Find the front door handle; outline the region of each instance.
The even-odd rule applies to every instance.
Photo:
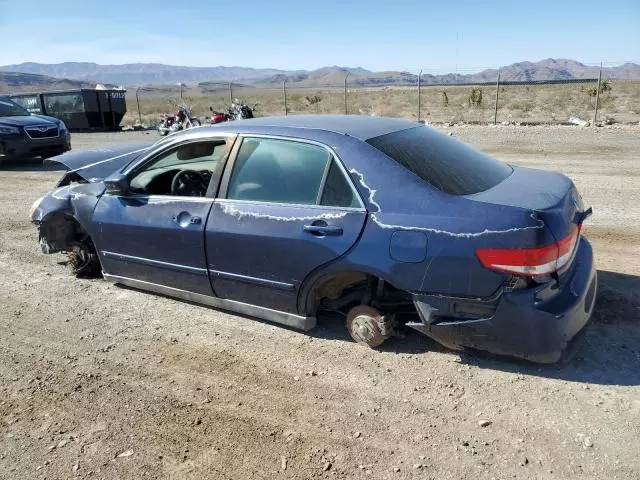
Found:
[[[325,225],[317,225],[313,224],[304,226],[304,231],[312,234],[317,236],[336,235],[342,235],[343,231],[342,227],[337,226]]]

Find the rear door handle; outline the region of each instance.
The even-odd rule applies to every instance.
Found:
[[[188,213],[184,211],[172,217],[172,221],[182,227],[186,227],[191,224],[198,225],[202,223],[202,218],[198,216],[193,216]]]
[[[334,235],[342,235],[343,231],[342,227],[337,226],[325,225],[304,225],[304,231],[313,234],[317,236]]]

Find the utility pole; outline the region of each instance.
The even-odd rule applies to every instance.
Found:
[[[139,99],[138,93],[141,87],[140,86],[136,88],[136,93],[135,91],[136,96],[137,108],[139,116],[139,120],[140,126],[142,123],[141,112],[140,108]]]
[[[496,125],[497,123],[497,114],[498,110],[499,94],[500,74],[500,67],[498,70],[498,75],[496,85],[495,107],[494,114],[494,119],[493,124]]]
[[[593,121],[593,126],[596,126],[597,117],[599,104],[599,98],[601,86],[602,70],[602,62],[600,65],[599,76],[597,86],[596,97],[594,114]]]
[[[286,80],[284,80],[282,85],[283,93],[284,113],[285,116],[289,115],[288,114],[287,102],[286,85]]]
[[[421,69],[418,76],[418,123],[420,123],[421,115],[421,80],[422,72],[423,70]]]
[[[347,70],[346,73],[344,80],[344,110],[346,116],[348,114],[347,97],[347,80],[351,72]]]

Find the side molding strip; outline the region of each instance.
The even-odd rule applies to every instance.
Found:
[[[164,262],[156,260],[133,256],[107,251],[102,251],[103,257],[126,262],[138,263],[144,265],[163,268],[207,276],[207,268],[200,268],[183,265]]]
[[[221,278],[222,279],[233,280],[248,283],[290,291],[295,291],[295,285],[290,283],[281,282],[272,280],[248,276],[215,270],[210,269],[209,271],[212,276]]]
[[[250,316],[256,317],[261,319],[307,331],[315,327],[317,322],[316,317],[305,317],[290,313],[279,311],[245,303],[191,292],[144,281],[123,277],[111,275],[103,273],[104,279],[109,282],[181,299],[192,302],[226,310]]]

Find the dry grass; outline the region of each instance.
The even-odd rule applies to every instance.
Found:
[[[586,119],[592,119],[596,99],[587,91],[594,88],[593,83],[556,85],[506,85],[499,88],[498,121],[531,122],[551,123],[564,120],[573,115]],[[495,86],[449,86],[445,87],[423,86],[421,93],[421,118],[431,122],[474,122],[488,123],[493,121],[495,102]],[[416,120],[418,116],[417,87],[380,87],[376,88],[349,88],[347,98],[348,113],[353,114],[400,117]],[[287,110],[289,114],[318,113],[345,113],[344,93],[341,87],[313,88],[287,88]],[[612,90],[600,94],[599,120],[612,117],[619,122],[638,122],[640,118],[640,82],[612,82]],[[251,105],[257,104],[256,114],[260,116],[285,114],[282,88],[259,88],[233,86],[233,97],[241,99]],[[172,111],[180,98],[179,90],[169,87],[139,92],[141,121],[152,126],[160,114]],[[204,92],[199,88],[191,88],[184,91],[183,97],[198,117],[208,117],[210,106],[219,111],[223,110],[231,103],[228,86],[222,85]],[[138,121],[135,91],[128,91],[127,98],[129,112],[123,122],[131,125]],[[482,102],[478,105],[472,105],[470,98],[473,87],[482,91]]]

